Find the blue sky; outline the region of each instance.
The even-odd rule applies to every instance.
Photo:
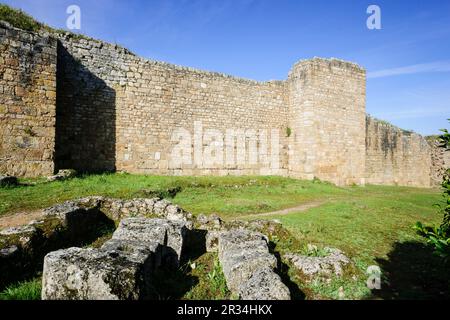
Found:
[[[450,127],[445,119],[450,118],[450,1],[388,0],[384,1],[346,0],[196,0],[37,0],[0,0],[1,2],[23,10],[53,27],[65,28],[67,16],[66,9],[71,4],[79,5],[82,13],[82,33],[95,38],[117,43],[144,57],[207,70],[216,71],[257,80],[285,79],[291,67],[297,60],[314,57],[333,57],[356,62],[368,70],[367,95],[367,112],[401,127],[424,134],[436,134],[440,128]],[[381,7],[382,30],[369,30],[366,26],[367,15],[366,10],[372,3]]]

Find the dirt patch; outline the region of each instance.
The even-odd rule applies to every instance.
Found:
[[[43,211],[41,210],[36,210],[38,211],[24,212],[14,213],[14,214],[3,216],[0,217],[0,229],[8,228],[13,227],[17,227],[23,225],[25,225],[34,220],[39,220],[43,215]]]
[[[315,201],[313,202],[309,202],[298,206],[285,209],[277,211],[263,213],[247,215],[238,217],[241,219],[244,218],[246,219],[249,218],[256,218],[268,216],[286,215],[292,213],[297,212],[301,212],[306,211],[310,209],[318,207],[326,203],[326,201]]]

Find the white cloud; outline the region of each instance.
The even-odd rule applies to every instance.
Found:
[[[414,74],[421,73],[450,72],[450,61],[438,61],[436,62],[419,64],[402,67],[387,69],[378,71],[370,72],[367,75],[368,78],[380,78],[399,75]]]

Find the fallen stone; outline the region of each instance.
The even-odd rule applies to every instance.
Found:
[[[0,259],[3,258],[8,258],[18,253],[19,249],[18,246],[14,245],[1,249],[0,250]]]
[[[38,231],[35,227],[28,225],[24,225],[26,226],[13,227],[1,230],[0,233],[0,248],[8,244],[11,245],[16,245],[22,248],[27,250],[32,249],[32,243],[38,236]]]
[[[280,281],[273,281],[278,277],[274,271],[277,265],[277,260],[269,251],[267,243],[267,239],[263,234],[243,229],[221,232],[218,238],[218,246],[219,258],[226,281],[230,291],[241,296],[250,299],[253,295],[258,285],[265,285],[264,290],[269,291],[265,294],[266,298],[272,295],[281,299],[286,299],[285,295],[280,294],[280,292],[289,292],[288,288]],[[279,289],[284,286],[284,291]],[[249,283],[252,278],[253,280]]]
[[[240,287],[240,296],[242,300],[290,300],[290,292],[288,288],[282,282],[280,277],[269,268],[262,268],[253,273],[249,280]]]
[[[327,276],[335,275],[338,276],[342,276],[343,272],[343,267],[350,263],[350,259],[344,255],[342,251],[334,248],[327,248],[329,247],[323,249],[329,253],[323,257],[314,257],[302,255],[294,254],[288,254],[284,255],[284,258],[291,262],[294,266],[304,274],[308,276],[314,276],[318,275]]]
[[[19,185],[18,180],[16,177],[7,175],[0,175],[0,187],[15,186]]]
[[[221,230],[228,229],[222,220],[218,215],[214,214],[207,216],[206,216],[202,214],[196,218],[196,223],[198,228],[204,230]]]
[[[153,272],[162,265],[162,247],[159,243],[155,242],[149,242],[143,243],[139,241],[111,239],[104,244],[100,249],[104,251],[114,252],[116,251],[121,253],[126,254],[129,259],[135,262],[145,264],[150,267],[148,269]]]
[[[182,209],[178,206],[173,204],[166,200],[157,198],[148,199],[144,198],[138,198],[129,200],[125,200],[102,197],[88,197],[72,201],[75,204],[85,207],[97,207],[109,217],[115,221],[119,221],[125,218],[136,217],[144,217],[148,218],[153,217],[157,217],[175,221],[185,221],[188,228],[192,228],[193,224],[190,222],[192,219],[192,214]]]
[[[116,250],[112,251],[92,249],[70,248],[49,253],[45,256],[43,272],[42,295],[42,300],[137,300],[146,297],[150,280],[147,278],[151,271],[152,266],[144,263],[152,253],[149,248],[133,251],[131,255],[127,251]]]
[[[68,242],[78,241],[82,239],[89,240],[90,238],[98,236],[98,227],[103,226],[113,228],[114,224],[113,220],[111,219],[102,212],[98,206],[82,206],[79,202],[71,201],[67,201],[67,202],[60,204],[54,206],[43,210],[43,216],[45,221],[54,221],[59,223],[56,229],[64,229],[64,234],[63,235]]]
[[[51,182],[58,181],[62,181],[70,179],[76,176],[77,174],[78,173],[74,170],[70,169],[66,169],[62,170],[59,170],[57,174],[52,176],[47,177],[47,181]]]
[[[112,239],[138,241],[142,243],[148,243],[152,244],[156,242],[163,246],[163,259],[173,261],[168,264],[179,265],[183,249],[184,243],[188,230],[184,221],[173,221],[162,219],[130,218],[121,221],[118,228],[114,233]]]
[[[207,252],[217,252],[218,250],[219,238],[221,234],[221,231],[217,231],[211,230],[213,231],[207,231],[205,239],[206,243],[205,242],[205,247]]]
[[[178,266],[182,252],[187,229],[183,221],[172,221],[164,219],[129,218],[122,220],[111,239],[104,244],[100,249],[83,249],[73,248],[49,253],[44,260],[43,288],[42,299],[83,299],[119,300],[128,299],[134,300],[146,298],[155,292],[152,283],[152,276],[157,269],[162,266]]]
[[[159,199],[154,205],[153,213],[160,215],[164,215],[166,209],[171,203],[168,201],[164,199]]]

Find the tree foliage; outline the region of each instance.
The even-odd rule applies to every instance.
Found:
[[[437,227],[433,227],[425,226],[419,222],[416,223],[415,228],[418,233],[427,238],[427,242],[433,246],[436,253],[444,258],[446,262],[450,262],[450,168],[446,168],[443,178],[442,186],[443,190],[444,204],[438,206],[443,215],[443,221],[441,225]],[[450,151],[450,132],[446,129],[442,129],[442,135],[438,137],[439,146],[447,151]]]

